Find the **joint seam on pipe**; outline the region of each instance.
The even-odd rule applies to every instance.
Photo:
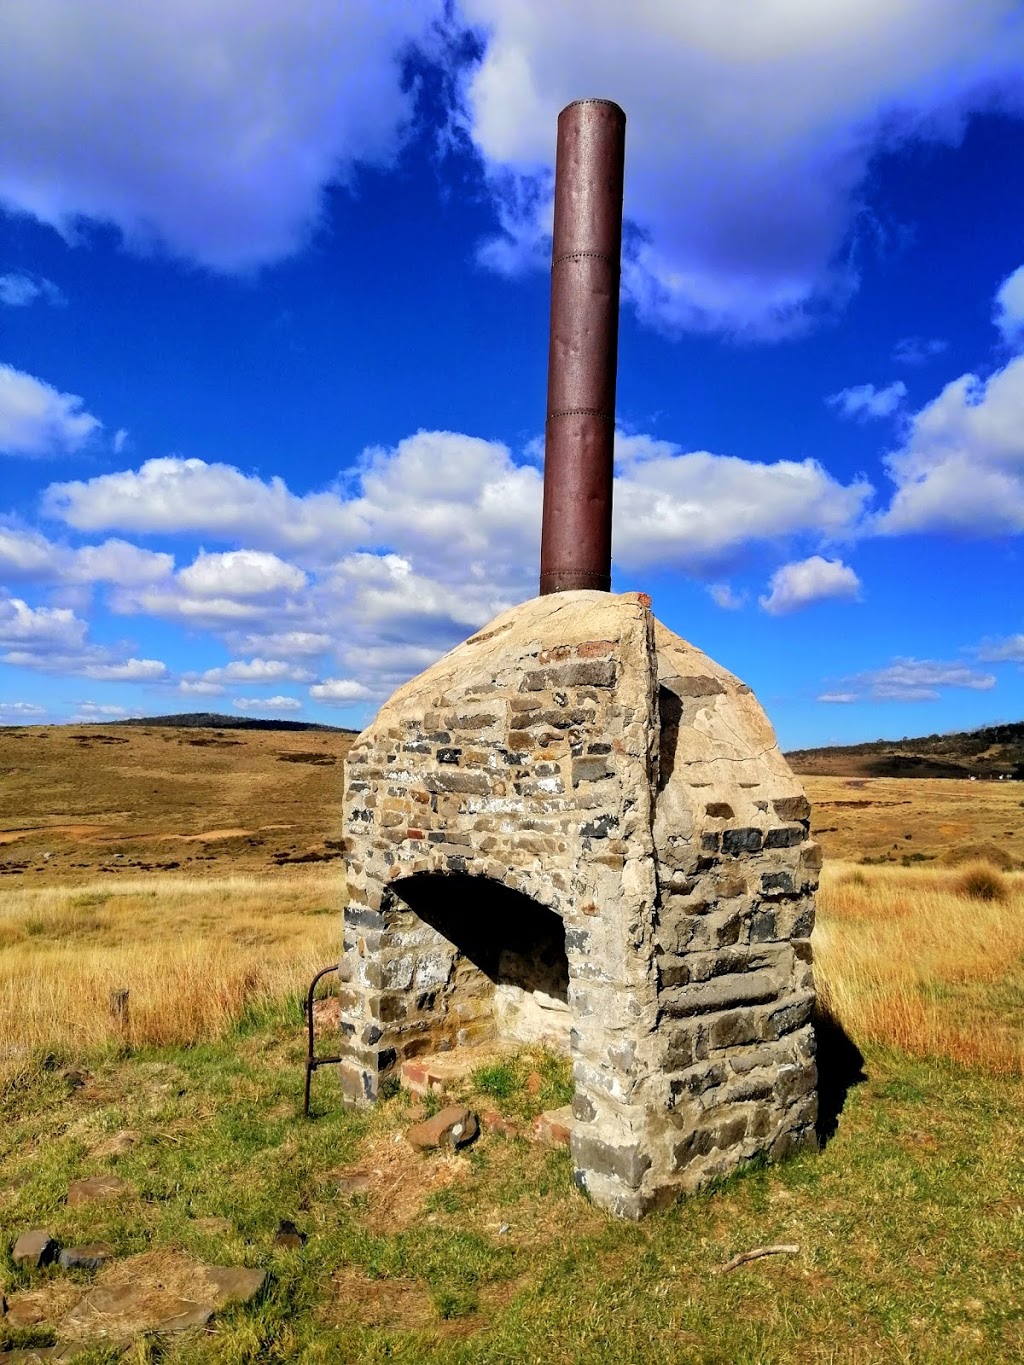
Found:
[[[552,267],[564,261],[593,258],[603,260],[620,269],[620,263],[613,254],[597,251],[583,250],[575,252],[561,254],[553,258]]]
[[[565,409],[553,410],[547,414],[547,421],[559,417],[582,415],[599,417],[607,421],[614,421],[614,414],[610,414],[601,409],[589,407],[574,407]]]

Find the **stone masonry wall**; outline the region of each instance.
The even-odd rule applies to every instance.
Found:
[[[812,997],[809,944],[816,856],[806,837],[806,803],[749,688],[655,623],[643,596],[577,592],[535,599],[507,613],[396,693],[353,747],[346,766],[345,821],[349,891],[342,962],[345,1092],[355,1103],[370,1103],[396,1063],[423,1050],[479,1039],[493,1023],[494,973],[484,950],[517,918],[491,889],[508,888],[558,916],[563,922],[576,1099],[572,1148],[579,1178],[599,1204],[632,1217],[677,1189],[688,1189],[761,1150],[779,1154],[813,1130],[815,1074],[807,1018]],[[441,874],[464,886],[448,909]],[[479,983],[479,1009],[459,983]],[[430,884],[436,891],[429,904],[412,893]],[[509,953],[520,952],[509,927]]]

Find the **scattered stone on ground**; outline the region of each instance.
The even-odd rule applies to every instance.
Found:
[[[209,1234],[220,1235],[225,1235],[233,1232],[233,1225],[230,1219],[216,1216],[205,1216],[194,1219],[194,1223],[196,1227]]]
[[[12,1254],[12,1258],[15,1264],[35,1268],[45,1265],[59,1253],[59,1245],[45,1229],[34,1229],[21,1234],[15,1243]]]
[[[569,1146],[571,1126],[573,1116],[571,1104],[559,1108],[543,1112],[534,1119],[533,1134],[537,1141],[550,1146]]]
[[[307,1239],[306,1234],[300,1231],[292,1221],[283,1218],[279,1224],[278,1230],[274,1238],[274,1246],[296,1249],[301,1248]]]
[[[130,1190],[128,1182],[110,1173],[106,1173],[89,1177],[72,1183],[68,1189],[67,1200],[68,1207],[77,1207],[81,1205],[121,1194]]]
[[[213,1309],[210,1305],[187,1300],[144,1284],[127,1283],[114,1286],[99,1286],[87,1293],[63,1320],[62,1330],[72,1336],[96,1336],[116,1341],[126,1341],[144,1332],[155,1331],[171,1333],[204,1326],[212,1316]]]
[[[60,1266],[65,1270],[74,1268],[94,1271],[103,1267],[113,1256],[112,1248],[103,1243],[91,1243],[67,1248],[61,1251],[59,1257]]]
[[[207,1266],[204,1271],[214,1290],[213,1307],[218,1308],[230,1302],[246,1303],[253,1299],[264,1287],[267,1277],[266,1271],[242,1267]]]
[[[521,1136],[521,1130],[513,1121],[506,1118],[496,1111],[487,1111],[479,1116],[484,1132],[498,1134],[509,1138]]]
[[[368,1190],[371,1184],[371,1174],[367,1169],[360,1167],[335,1170],[329,1176],[339,1193],[351,1195],[359,1194]]]
[[[460,1148],[473,1141],[479,1133],[479,1125],[475,1114],[464,1106],[452,1105],[443,1109],[433,1116],[409,1129],[406,1135],[408,1142],[419,1150],[428,1150],[444,1146]]]
[[[537,1095],[543,1087],[543,1079],[539,1072],[534,1071],[529,1074],[524,1085],[529,1095]]]
[[[131,1151],[138,1142],[138,1134],[132,1130],[122,1130],[102,1141],[92,1149],[91,1155],[97,1157],[115,1157],[124,1155]]]
[[[33,1327],[44,1321],[46,1315],[44,1307],[37,1296],[30,1294],[20,1294],[12,1297],[6,1311],[6,1325],[15,1329],[23,1329]]]

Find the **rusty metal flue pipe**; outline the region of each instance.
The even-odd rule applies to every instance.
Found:
[[[540,595],[575,589],[610,590],[613,456],[623,193],[625,114],[615,102],[587,98],[567,105],[558,118],[551,288],[551,311],[540,586]]]

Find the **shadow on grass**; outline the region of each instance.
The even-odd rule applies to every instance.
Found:
[[[836,1133],[849,1090],[867,1079],[867,1075],[863,1068],[864,1056],[843,1026],[819,997],[812,1015],[812,1026],[815,1032],[818,1075],[818,1114],[816,1129],[819,1146],[824,1147]]]

